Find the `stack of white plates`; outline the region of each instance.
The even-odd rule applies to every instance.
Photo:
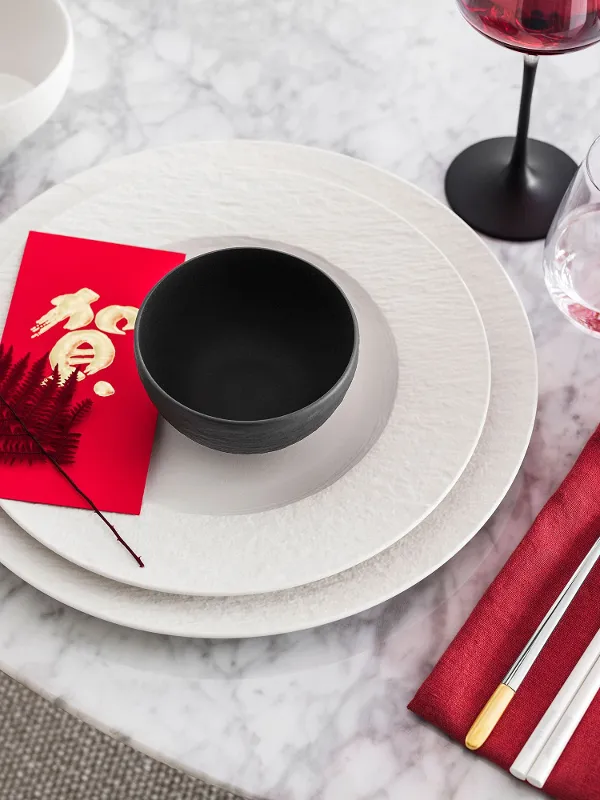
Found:
[[[504,497],[520,465],[532,431],[537,397],[536,358],[527,318],[508,277],[481,240],[445,207],[406,182],[354,159],[319,150],[272,143],[230,142],[180,145],[128,157],[87,172],[38,198],[5,222],[0,231],[0,313],[6,314],[27,233],[34,230],[179,251],[191,256],[220,245],[258,239],[310,254],[342,285],[357,312],[361,341],[358,369],[348,395],[331,419],[312,436],[285,450],[260,456],[237,456],[209,451],[160,422],[141,516],[114,515],[120,532],[144,558],[147,568],[140,570],[91,512],[2,500],[5,513],[0,519],[0,559],[10,569],[46,594],[92,615],[135,628],[184,636],[241,637],[271,634],[319,625],[362,611],[408,588],[444,563],[478,531]]]

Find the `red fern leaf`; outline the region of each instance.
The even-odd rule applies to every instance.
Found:
[[[13,357],[13,347],[6,348],[0,343],[0,377],[6,374],[9,368],[12,363]]]
[[[60,405],[55,406],[48,420],[48,424],[52,425],[58,433],[59,431],[69,432],[72,428],[74,424],[80,423],[83,419],[83,415],[77,414],[73,415],[76,408],[72,405],[78,384],[79,369],[75,369],[63,384],[61,388],[61,392],[62,396]],[[91,400],[88,400],[87,405],[91,408]]]
[[[29,413],[24,421],[35,430],[46,430],[49,424],[50,419],[54,412],[61,387],[59,374],[56,368],[50,377],[45,378],[43,382],[33,392],[28,405],[30,406]],[[13,410],[19,411],[19,407]]]
[[[29,355],[24,355],[16,364],[12,364],[8,370],[0,378],[0,391],[5,395],[10,397],[16,394],[19,386],[27,370],[29,359]]]
[[[70,410],[69,428],[79,424],[91,410],[93,404],[91,400],[88,398],[73,406]]]
[[[72,403],[75,389],[74,382],[70,380],[61,385],[55,373],[41,385],[32,380],[40,376],[37,363],[27,372],[29,357],[23,357],[9,370],[4,379],[0,378],[0,393],[4,401],[4,410],[1,416],[0,429],[0,457],[9,453],[11,463],[21,460],[32,462],[39,460],[41,450],[45,451],[59,463],[73,463],[77,440],[70,437],[73,424],[81,420],[80,414],[74,417]],[[35,434],[38,444],[32,439],[31,434]],[[23,436],[25,430],[29,436]]]
[[[110,529],[120,544],[124,546],[140,567],[144,566],[142,560],[122,538],[116,529],[91,500],[76,484],[62,466],[74,463],[81,434],[72,430],[82,422],[92,407],[92,401],[88,399],[73,404],[78,378],[77,371],[73,372],[66,381],[61,382],[57,368],[50,377],[43,378],[46,373],[47,355],[29,367],[30,355],[26,355],[15,363],[12,347],[7,349],[0,344],[0,463],[14,464],[50,461],[53,465]]]
[[[23,404],[32,404],[47,372],[47,368],[48,356],[46,355],[38,359],[31,367],[21,382],[19,389],[13,394],[13,407],[19,407]],[[2,374],[0,366],[0,375]]]

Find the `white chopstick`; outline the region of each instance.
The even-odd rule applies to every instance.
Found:
[[[509,772],[521,780],[526,780],[536,760],[557,726],[596,662],[600,657],[600,630],[591,642],[550,706],[542,718],[512,765]]]
[[[527,776],[527,782],[538,788],[542,788],[593,700],[600,689],[600,658],[598,658],[587,675],[568,707],[537,757]]]

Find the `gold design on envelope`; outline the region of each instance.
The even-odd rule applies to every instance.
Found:
[[[49,358],[52,369],[58,366],[61,381],[65,381],[77,367],[84,367],[83,371],[79,371],[78,380],[82,380],[88,375],[94,374],[108,367],[113,362],[115,355],[115,349],[113,343],[105,333],[91,329],[72,332],[64,335],[55,345],[50,352]]]
[[[138,311],[137,307],[116,305],[111,305],[102,309],[96,314],[95,323],[98,329],[107,333],[125,335],[125,331],[133,330]],[[124,319],[127,323],[121,328],[118,327],[118,323]]]
[[[95,394],[101,397],[106,397],[114,395],[115,391],[114,387],[107,381],[102,380],[97,382],[94,386],[94,390]]]
[[[91,290],[83,287],[75,293],[62,295],[55,297],[50,302],[56,307],[37,320],[35,325],[31,329],[33,338],[39,336],[62,321],[67,320],[64,326],[65,330],[74,330],[84,327],[93,321],[94,313],[91,308],[91,303],[99,300],[99,295]]]
[[[107,334],[124,336],[126,332],[134,329],[138,311],[137,307],[115,304],[104,307],[95,313],[91,306],[101,297],[90,288],[83,288],[74,293],[61,295],[50,300],[54,308],[38,319],[32,329],[32,338],[36,338],[61,322],[65,322],[63,328],[70,332],[63,335],[52,348],[49,355],[50,364],[53,370],[57,368],[61,381],[65,381],[75,369],[79,369],[78,381],[109,367],[115,359],[115,346]],[[115,393],[115,389],[109,381],[99,380],[94,386],[94,392],[100,397],[109,397]],[[94,321],[97,328],[85,328]],[[119,327],[124,320],[124,325]]]

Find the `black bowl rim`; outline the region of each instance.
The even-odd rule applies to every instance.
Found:
[[[307,412],[321,404],[337,392],[339,388],[355,370],[358,356],[359,344],[359,330],[358,321],[353,307],[344,291],[335,280],[322,269],[306,259],[289,252],[262,245],[232,245],[224,247],[218,247],[189,258],[169,271],[153,286],[144,299],[137,314],[134,332],[134,348],[136,359],[143,367],[145,376],[162,397],[184,410],[202,419],[220,424],[247,426],[257,426],[280,421],[285,421],[303,412]],[[353,347],[345,369],[334,385],[310,404],[283,415],[255,420],[241,420],[216,417],[186,406],[163,389],[153,377],[142,356],[139,343],[139,322],[149,301],[169,276],[193,262],[213,254],[225,251],[245,249],[267,250],[292,257],[303,262],[313,269],[318,271],[330,281],[342,296],[350,312],[353,330]]]

